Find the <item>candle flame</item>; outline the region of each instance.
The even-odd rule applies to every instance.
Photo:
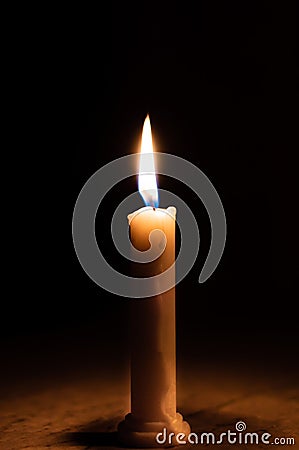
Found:
[[[147,206],[158,207],[159,200],[158,199],[158,193],[155,170],[152,137],[150,120],[148,114],[144,122],[142,135],[141,146],[139,169],[138,186],[139,192]]]

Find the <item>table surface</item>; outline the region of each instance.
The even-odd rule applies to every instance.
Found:
[[[2,373],[1,386],[1,395],[0,448],[4,450],[40,449],[120,449],[117,439],[116,426],[129,409],[129,374],[127,364],[118,364],[122,356],[115,354],[112,359],[103,357],[96,361],[89,358],[89,367],[84,360],[77,362],[77,368],[70,364],[67,371],[61,359],[47,357],[44,365],[39,351],[39,359],[30,358],[19,347],[17,358],[17,363]],[[299,397],[298,374],[288,366],[281,370],[273,370],[262,365],[253,367],[249,361],[244,360],[234,366],[218,361],[204,361],[178,363],[178,377],[177,381],[178,409],[190,424],[193,432],[213,432],[217,435],[229,429],[233,431],[237,421],[242,420],[246,423],[248,432],[269,432],[273,437],[294,437],[297,443],[291,448],[299,448]],[[243,450],[247,446],[235,444],[234,448]],[[221,444],[222,449],[232,448],[230,444]],[[248,448],[265,448],[266,446],[249,445]],[[195,448],[188,444],[183,448]]]

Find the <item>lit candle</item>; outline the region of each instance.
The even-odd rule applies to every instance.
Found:
[[[145,447],[162,446],[156,441],[157,434],[166,429],[168,434],[190,433],[190,428],[188,424],[176,410],[176,363],[175,328],[175,287],[159,295],[143,299],[131,299],[131,411],[119,425],[119,436],[123,443],[130,446]],[[128,216],[131,242],[138,251],[147,251],[152,243],[158,247],[156,251],[162,254],[152,262],[138,264],[134,274],[144,277],[152,277],[160,274],[173,265],[175,261],[175,220],[176,210],[173,206],[166,209],[158,208],[158,193],[156,181],[150,121],[148,115],[144,123],[142,137],[138,185],[139,191],[147,206],[136,211]],[[150,245],[149,239],[150,233],[155,229],[162,230],[166,238],[166,247],[165,240],[152,240]],[[174,268],[168,273],[175,286],[175,273]],[[145,159],[142,154],[148,154]]]

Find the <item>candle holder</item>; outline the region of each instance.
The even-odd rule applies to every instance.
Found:
[[[190,432],[190,425],[185,421],[180,413],[176,413],[174,418],[169,418],[164,421],[147,421],[135,418],[132,413],[126,415],[125,420],[120,423],[118,427],[119,438],[122,443],[123,444],[129,447],[136,447],[147,448],[162,447],[163,445],[157,441],[157,437],[165,428],[167,431],[167,435],[174,433],[170,436],[176,436],[182,433],[186,436],[188,436]],[[164,444],[168,447],[178,444],[173,438],[170,445],[168,439]]]

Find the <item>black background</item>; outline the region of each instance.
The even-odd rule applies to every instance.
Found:
[[[21,214],[18,240],[21,250],[15,260],[18,272],[3,308],[1,335],[4,344],[39,341],[55,354],[66,343],[67,352],[75,355],[80,345],[85,349],[92,342],[99,348],[121,353],[128,343],[128,300],[105,292],[91,281],[81,268],[73,249],[71,227],[73,207],[83,185],[97,169],[116,158],[137,151],[145,115],[150,114],[156,150],[183,157],[198,166],[210,179],[221,197],[227,217],[227,242],[223,257],[213,276],[202,286],[196,282],[210,246],[210,229],[208,217],[199,199],[181,183],[159,176],[159,186],[174,192],[187,202],[198,220],[202,240],[199,256],[190,273],[177,287],[177,318],[178,352],[195,362],[204,352],[226,360],[254,355],[255,360],[293,360],[298,344],[297,292],[296,209],[296,178],[291,175],[296,150],[295,107],[298,97],[296,87],[295,12],[292,5],[272,2],[215,2],[203,1],[194,5],[172,4],[106,5],[101,11],[72,6],[69,11],[56,11],[53,23],[47,30],[47,38],[26,67],[36,75],[31,81],[32,95],[38,104],[30,130],[37,137],[39,152],[32,171],[29,203]],[[137,180],[132,178],[113,189],[100,207],[96,227],[101,249],[113,266],[126,270],[128,266],[115,251],[109,233],[111,216],[118,203],[137,188]],[[20,358],[17,350],[11,360]]]

